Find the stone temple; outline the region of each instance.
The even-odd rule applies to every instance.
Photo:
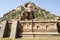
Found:
[[[0,38],[17,38],[30,37],[37,38],[35,37],[40,37],[53,36],[54,37],[60,35],[60,20],[38,20],[34,19],[36,18],[32,12],[33,9],[34,11],[35,7],[34,6],[36,5],[32,6],[32,4],[30,2],[25,5],[27,7],[25,11],[22,12],[21,17],[20,15],[18,20],[15,19],[2,21],[2,23],[0,20]],[[20,6],[21,7],[17,7],[14,11],[13,9],[13,12],[17,11],[21,11],[21,8],[24,8]]]

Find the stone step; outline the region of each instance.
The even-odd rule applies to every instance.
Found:
[[[57,32],[57,30],[55,29],[46,30],[42,29],[38,30],[37,29],[33,29],[34,32]],[[32,32],[32,29],[22,29],[24,33],[25,32]],[[18,31],[21,32],[21,30]]]
[[[60,37],[60,35],[21,35],[23,36],[19,35],[22,37],[27,37],[28,38],[33,37],[31,38],[36,37],[34,38],[38,37],[40,38],[41,37]]]
[[[60,34],[60,33],[56,32],[24,32],[21,34]]]
[[[18,36],[22,37],[20,36],[25,37],[60,37],[60,33],[54,32],[24,32]]]

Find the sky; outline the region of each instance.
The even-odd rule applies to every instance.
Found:
[[[13,9],[14,9],[19,6],[26,3],[26,2],[30,1],[34,3],[41,8],[45,9],[45,10],[49,11],[53,14],[58,15],[56,16],[60,16],[60,0],[0,0],[0,17],[1,17],[6,13],[12,10]]]

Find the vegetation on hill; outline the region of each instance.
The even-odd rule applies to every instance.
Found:
[[[55,20],[55,19],[59,19],[60,17],[53,14],[48,11],[47,11],[35,5],[35,4],[32,3],[34,5],[35,9],[32,10],[32,12],[34,15],[35,16],[35,19],[42,19],[42,20]],[[13,10],[14,10],[5,14],[4,16],[2,17],[2,20],[11,20],[11,19],[19,19],[20,16],[21,16],[22,13],[23,13],[23,11],[25,11],[26,9],[25,5],[24,6],[19,6],[24,8],[21,8],[22,10],[21,11],[16,11],[16,9]],[[26,3],[27,4],[27,3]],[[15,11],[15,12],[14,12]]]
[[[22,12],[18,12],[9,14],[3,16],[3,20],[9,20],[14,19],[18,19],[21,13]]]

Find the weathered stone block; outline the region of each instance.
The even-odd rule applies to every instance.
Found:
[[[17,24],[17,20],[13,20],[12,23],[11,29],[10,38],[15,38],[16,36]]]
[[[0,31],[0,38],[3,38],[4,33],[7,21],[3,21],[2,24]]]

